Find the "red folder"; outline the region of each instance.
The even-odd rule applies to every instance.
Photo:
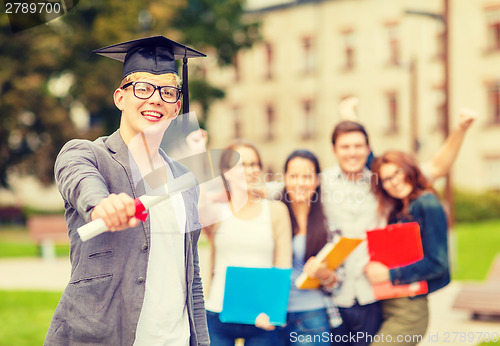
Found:
[[[367,238],[369,254],[372,261],[377,261],[383,263],[391,269],[397,267],[405,266],[416,262],[423,259],[423,251],[419,225],[415,222],[405,223],[389,225],[384,228],[371,230],[367,231]],[[414,282],[416,283],[400,285],[394,285],[390,282],[386,282],[372,285],[375,296],[378,300],[385,299],[408,296],[413,296],[428,293],[427,281]]]

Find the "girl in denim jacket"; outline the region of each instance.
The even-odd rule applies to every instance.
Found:
[[[372,166],[372,172],[378,177],[378,181],[373,180],[373,189],[378,199],[380,210],[388,215],[388,224],[416,221],[420,227],[424,256],[422,260],[406,266],[389,269],[384,265],[378,262],[370,262],[365,269],[366,274],[372,283],[377,283],[389,280],[394,284],[406,284],[426,280],[429,294],[447,285],[450,281],[448,256],[447,221],[445,213],[430,183],[420,170],[418,165],[410,155],[397,151],[388,151],[383,156],[376,158]],[[429,313],[427,295],[397,298],[382,301],[384,321],[372,345],[381,345],[389,343],[395,345],[415,345],[421,341],[427,329]]]

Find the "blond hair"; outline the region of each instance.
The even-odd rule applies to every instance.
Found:
[[[181,83],[181,79],[178,75],[173,73],[169,73],[161,74],[157,75],[146,72],[136,72],[128,75],[123,79],[120,85],[120,89],[125,84],[134,81],[147,78],[154,78],[159,80],[166,85],[175,84],[173,85],[180,88]]]

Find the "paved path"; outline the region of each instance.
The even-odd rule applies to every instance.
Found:
[[[59,258],[52,260],[45,260],[37,258],[24,258],[20,259],[0,259],[0,289],[15,290],[45,290],[62,291],[68,282],[70,275],[70,268],[69,258]]]
[[[476,321],[469,319],[469,313],[450,309],[454,299],[460,288],[460,282],[452,282],[452,284],[430,296],[430,305],[431,309],[430,324],[427,334],[420,345],[425,346],[476,345],[484,340],[479,340],[480,335],[493,334],[500,338],[500,321]],[[0,289],[15,290],[21,289],[26,290],[51,290],[62,291],[69,279],[70,267],[68,258],[60,258],[53,260],[31,259],[0,259]],[[207,270],[206,266],[208,254],[207,249],[201,249],[200,254],[202,276],[206,276]]]
[[[427,334],[420,345],[422,346],[461,345],[476,345],[485,340],[483,339],[479,340],[481,335],[486,336],[486,334],[492,335],[494,332],[496,336],[500,341],[500,320],[492,321],[485,321],[471,320],[468,312],[450,309],[460,288],[460,282],[452,282],[451,284],[429,296],[430,316],[430,323]],[[469,341],[469,337],[472,342]]]

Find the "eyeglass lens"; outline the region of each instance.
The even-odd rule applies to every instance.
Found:
[[[134,95],[139,98],[144,99],[150,98],[158,88],[160,91],[160,95],[163,101],[170,103],[175,103],[179,99],[180,95],[179,89],[169,86],[165,86],[159,87],[149,83],[145,82],[138,82],[133,85],[134,87]]]
[[[399,179],[403,173],[403,170],[401,169],[397,169],[394,174],[390,176],[383,179],[382,178],[382,183],[385,184],[389,184],[387,183],[392,182],[396,179]]]

